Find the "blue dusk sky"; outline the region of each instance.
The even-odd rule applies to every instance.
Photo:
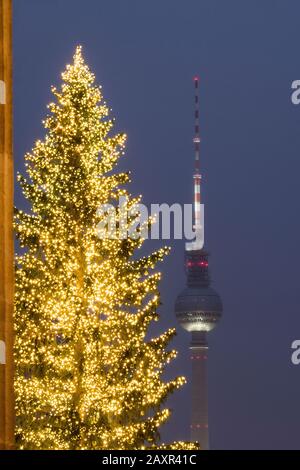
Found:
[[[292,81],[300,78],[300,2],[296,0],[163,0],[101,0],[14,0],[14,106],[15,170],[24,170],[24,155],[44,133],[41,122],[46,113],[46,104],[51,100],[50,85],[60,83],[60,73],[71,60],[77,44],[82,44],[85,57],[103,88],[103,93],[116,118],[116,129],[128,133],[127,152],[120,168],[132,171],[131,193],[143,194],[145,203],[190,203],[193,195],[193,75],[200,75],[201,159],[205,213],[206,244],[211,254],[210,263],[213,285],[222,297],[224,308],[223,320],[209,336],[209,414],[211,447],[215,449],[300,449],[299,426],[300,367],[291,363],[291,342],[300,338],[300,196],[300,106],[293,105],[290,98]],[[171,240],[172,253],[161,267],[163,273],[161,319],[155,327],[155,333],[177,324],[173,310],[176,296],[185,285],[183,264],[184,242]],[[189,439],[189,384],[169,399],[174,415],[162,432],[163,440]],[[178,326],[178,334],[172,345],[180,351],[178,358],[168,369],[167,376],[182,375],[190,376],[188,345],[190,336]],[[145,248],[149,251],[166,242],[148,241]],[[20,189],[16,188],[16,205],[24,207]]]

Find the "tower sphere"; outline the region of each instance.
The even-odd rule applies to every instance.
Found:
[[[209,286],[203,287],[186,287],[178,296],[175,303],[175,314],[180,325],[189,332],[198,331],[202,331],[209,332],[214,328],[220,319],[222,314],[222,305],[221,298],[214,289]]]

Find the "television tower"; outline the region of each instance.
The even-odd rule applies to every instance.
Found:
[[[201,204],[200,144],[199,121],[199,77],[195,76],[194,80],[195,92],[195,133],[193,138],[195,153],[194,196],[194,228],[196,236],[196,240],[185,244],[185,268],[187,276],[187,286],[178,296],[175,303],[175,311],[177,319],[182,327],[191,333],[190,354],[192,372],[191,421],[191,439],[198,442],[203,450],[209,449],[208,410],[207,367],[208,350],[207,333],[215,327],[222,315],[222,303],[218,294],[210,285],[208,262],[209,253],[204,248],[204,216]]]
[[[14,415],[13,382],[13,293],[14,279],[13,256],[13,163],[12,140],[12,0],[0,0],[0,449],[12,449],[14,445]]]

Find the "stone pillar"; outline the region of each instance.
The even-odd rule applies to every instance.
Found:
[[[14,445],[14,414],[13,381],[13,294],[14,279],[13,258],[13,228],[12,224],[13,216],[13,171],[12,134],[12,9],[11,0],[0,0],[0,449],[12,449]]]

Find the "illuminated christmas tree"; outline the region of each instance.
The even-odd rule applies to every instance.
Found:
[[[15,354],[16,364],[16,381],[17,441],[20,448],[31,449],[139,449],[159,446],[159,428],[168,418],[169,410],[162,405],[170,393],[185,382],[182,377],[166,383],[161,379],[164,367],[177,353],[166,348],[175,331],[171,330],[157,338],[147,341],[145,337],[150,323],[157,318],[159,273],[153,271],[157,262],[162,260],[167,252],[166,247],[146,257],[136,259],[133,255],[143,242],[143,238],[111,239],[99,239],[96,228],[101,218],[98,209],[103,204],[116,202],[120,196],[126,197],[129,209],[139,200],[131,197],[124,188],[129,179],[127,174],[112,172],[124,150],[125,134],[111,135],[113,124],[99,87],[94,85],[94,77],[85,63],[79,46],[75,54],[73,64],[68,66],[62,75],[63,83],[60,90],[52,89],[56,102],[49,104],[50,114],[44,123],[47,133],[43,141],[36,142],[33,151],[26,155],[26,177],[18,176],[23,192],[31,207],[31,212],[16,211],[16,231],[23,253],[16,258],[16,291],[15,312],[16,334]],[[193,448],[193,444],[173,443],[170,448]]]

